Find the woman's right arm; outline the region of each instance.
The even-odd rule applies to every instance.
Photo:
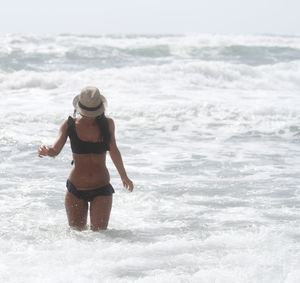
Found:
[[[52,147],[44,146],[46,145],[41,145],[38,151],[38,156],[42,158],[43,156],[47,156],[54,157],[58,155],[62,149],[66,142],[68,136],[67,132],[68,126],[68,122],[66,119],[63,124],[61,126],[59,130],[59,135],[57,139]]]

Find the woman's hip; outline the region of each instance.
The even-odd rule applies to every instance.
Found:
[[[85,189],[83,190],[77,189],[77,187],[68,179],[66,183],[66,186],[69,192],[76,196],[77,198],[82,199],[86,201],[91,201],[97,196],[113,196],[111,195],[115,192],[114,189],[110,183],[107,184],[103,186],[93,189]]]

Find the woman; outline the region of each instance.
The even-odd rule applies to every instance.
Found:
[[[67,181],[67,189],[65,200],[65,204],[69,225],[74,228],[81,230],[85,229],[87,224],[88,202],[90,202],[90,217],[91,229],[94,231],[107,228],[112,204],[112,196],[114,190],[110,183],[110,176],[105,164],[106,160],[106,151],[109,151],[112,160],[118,171],[124,186],[131,192],[133,189],[133,184],[127,175],[123,164],[121,155],[116,144],[114,130],[114,123],[112,119],[106,118],[104,113],[106,105],[106,100],[95,87],[86,87],[74,98],[73,103],[75,110],[81,115],[78,119],[70,117],[64,121],[60,128],[58,138],[52,147],[43,145],[39,148],[38,153],[39,157],[48,156],[54,157],[58,155],[62,149],[68,137],[69,137],[73,154],[73,160],[74,166]]]

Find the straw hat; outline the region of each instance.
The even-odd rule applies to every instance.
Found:
[[[95,87],[89,86],[84,88],[83,88],[80,94],[74,97],[73,101],[73,105],[76,111],[82,115],[88,117],[96,117],[104,113],[105,110],[107,106],[107,102],[105,96],[101,95],[99,89]]]

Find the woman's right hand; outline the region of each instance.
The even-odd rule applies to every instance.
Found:
[[[134,186],[132,181],[126,176],[127,177],[122,178],[123,186],[129,190],[131,193],[133,190]]]
[[[38,150],[38,155],[41,159],[43,156],[48,156],[49,154],[49,150],[51,149],[47,146],[43,145],[42,144]]]

